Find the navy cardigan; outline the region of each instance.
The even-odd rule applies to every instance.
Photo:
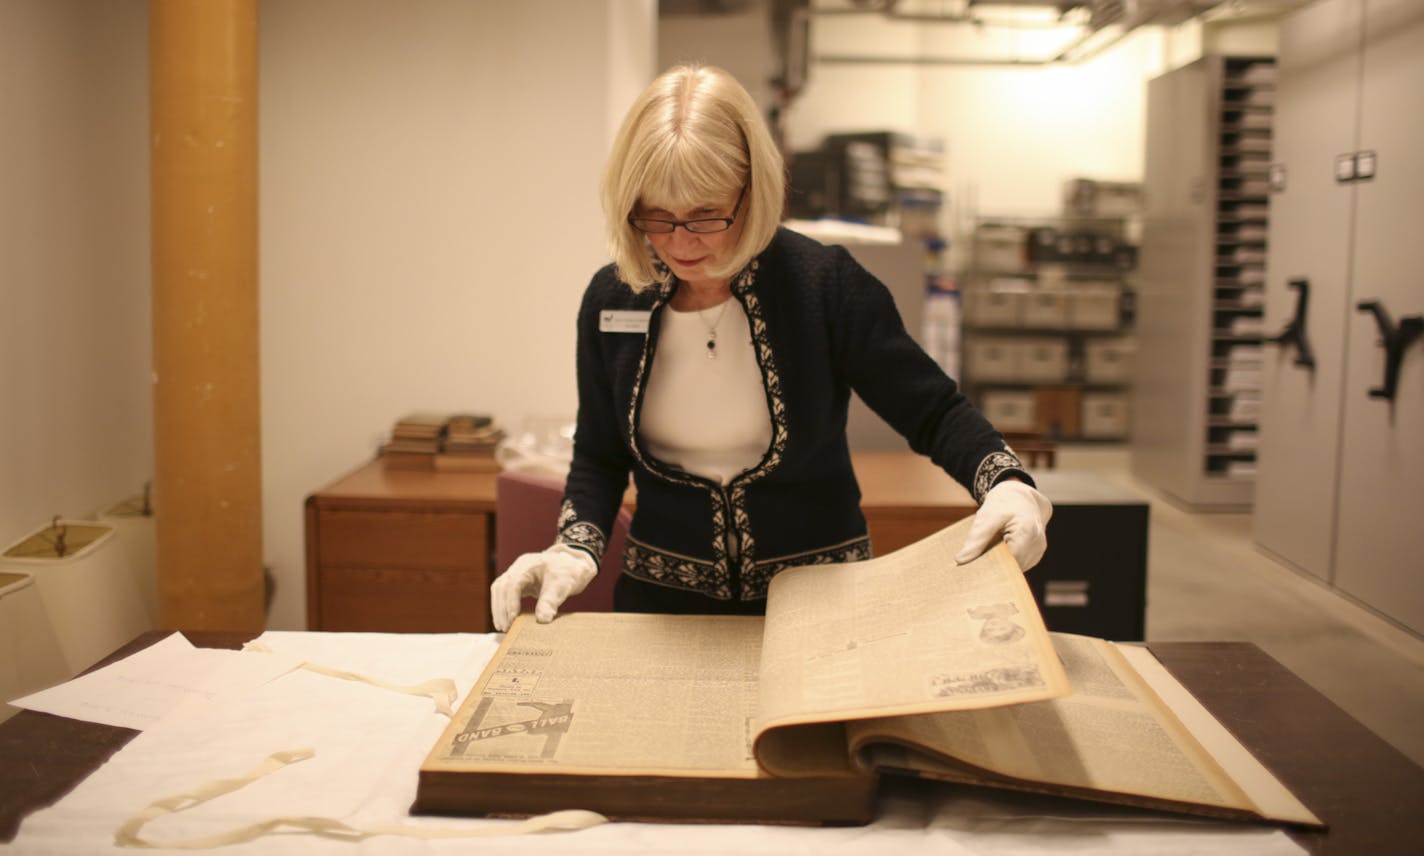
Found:
[[[759,463],[722,486],[653,458],[641,441],[637,431],[647,378],[656,352],[660,316],[677,287],[670,274],[638,294],[618,278],[612,265],[598,271],[585,292],[578,318],[577,368],[579,403],[573,458],[559,520],[558,542],[586,550],[600,561],[631,472],[637,492],[637,506],[628,536],[622,571],[644,581],[692,591],[720,600],[764,598],[770,577],[788,566],[869,559],[870,545],[846,437],[847,411],[852,390],[904,437],[981,500],[986,490],[1011,473],[1032,482],[1002,438],[906,331],[887,288],[859,265],[843,247],[827,246],[783,228],[752,263],[732,279],[732,293],[747,315],[772,422],[772,442]],[[626,332],[606,312],[648,313],[646,330]]]

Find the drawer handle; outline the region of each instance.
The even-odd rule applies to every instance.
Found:
[[[1298,290],[1294,316],[1278,336],[1267,338],[1265,342],[1289,346],[1294,345],[1297,351],[1294,364],[1311,370],[1315,367],[1313,352],[1306,338],[1305,329],[1309,298],[1309,280],[1304,278],[1290,280],[1287,285]]]
[[[1381,336],[1379,343],[1385,348],[1385,373],[1383,385],[1369,390],[1369,397],[1393,400],[1397,391],[1400,368],[1404,353],[1412,341],[1424,333],[1424,316],[1417,315],[1402,317],[1396,327],[1385,307],[1377,300],[1359,302],[1356,307],[1358,312],[1372,312]]]

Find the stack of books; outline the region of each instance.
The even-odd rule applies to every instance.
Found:
[[[494,472],[499,469],[494,456],[495,447],[504,436],[504,432],[490,416],[478,414],[431,412],[416,412],[404,416],[394,424],[390,440],[381,447],[381,456],[385,467],[393,469],[438,470]]]
[[[402,417],[394,424],[390,440],[382,446],[381,454],[385,467],[398,469],[434,469],[434,456],[439,453],[448,415],[443,413],[415,412]]]
[[[491,472],[497,471],[499,467],[495,460],[495,449],[505,435],[504,431],[490,416],[475,414],[455,414],[448,419],[440,452],[435,457],[434,462],[436,470]]]

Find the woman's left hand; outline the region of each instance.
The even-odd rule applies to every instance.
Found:
[[[1038,563],[1046,549],[1046,525],[1052,514],[1052,505],[1046,497],[1025,482],[1009,479],[996,484],[985,495],[963,547],[954,559],[961,565],[981,556],[999,534],[1024,572]]]

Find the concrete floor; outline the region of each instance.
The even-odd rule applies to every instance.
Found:
[[[1252,541],[1250,513],[1192,513],[1170,503],[1159,493],[1131,476],[1127,450],[1115,447],[1060,447],[1056,469],[1094,471],[1139,493],[1150,502],[1147,631],[1148,641],[1251,641],[1417,763],[1424,763],[1424,640],[1261,551]]]

